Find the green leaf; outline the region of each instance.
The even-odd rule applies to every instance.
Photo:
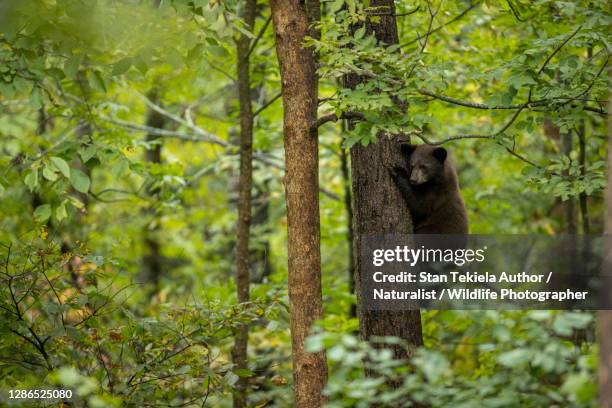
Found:
[[[126,173],[129,168],[129,160],[125,158],[120,158],[111,170],[112,175],[116,178],[118,178],[126,174]]]
[[[88,176],[80,170],[76,169],[72,169],[70,176],[70,181],[72,186],[78,191],[85,194],[89,191],[90,184],[90,180]]]
[[[362,26],[355,31],[354,38],[357,40],[361,39],[365,34],[365,28],[366,27]]]
[[[76,198],[72,196],[68,196],[68,199],[71,205],[76,208],[79,209],[80,209],[84,208],[84,204],[79,200]]]
[[[233,386],[239,380],[239,376],[232,372],[233,371],[228,371],[225,376],[225,378],[227,382],[230,386]]]
[[[336,0],[331,3],[330,6],[330,13],[335,13],[339,11],[342,8],[344,4],[344,0]]]
[[[68,78],[73,79],[75,78],[79,69],[81,62],[82,56],[80,55],[72,55],[64,64],[64,72]]]
[[[68,216],[65,205],[65,201],[64,201],[56,208],[55,215],[57,220],[61,222],[64,219]]]
[[[58,378],[62,385],[69,386],[74,386],[79,382],[81,377],[79,373],[75,368],[71,367],[63,367],[58,370]]]
[[[50,157],[50,160],[53,164],[66,178],[70,178],[70,168],[67,162],[61,158],[59,157],[53,156],[55,157]]]
[[[79,153],[83,163],[87,163],[96,153],[97,152],[97,148],[94,144],[87,146],[86,148],[80,149]]]
[[[234,373],[240,377],[250,377],[254,375],[255,374],[252,370],[246,369],[242,368],[244,369],[238,369],[234,370]]]
[[[120,60],[113,65],[113,67],[111,75],[114,76],[123,74],[129,70],[129,69],[132,65],[132,59],[131,57],[127,57]]]
[[[42,174],[44,178],[50,181],[53,181],[57,180],[57,175],[54,170],[49,165],[45,165],[43,168]]]
[[[205,48],[203,44],[199,44],[195,46],[188,52],[187,57],[187,61],[189,62],[193,62],[203,54]]]
[[[166,51],[165,56],[166,60],[173,68],[177,69],[182,67],[183,65],[183,58],[181,53],[174,48],[173,47],[169,47]]]
[[[106,92],[106,86],[104,80],[101,75],[98,71],[93,71],[89,78],[91,86],[102,92]]]
[[[37,187],[39,186],[38,175],[38,170],[34,169],[25,176],[24,181],[24,182],[31,192],[34,192]]]
[[[188,373],[191,369],[191,366],[189,365],[183,365],[176,370],[176,374],[184,374]]]
[[[45,222],[51,216],[52,212],[51,206],[48,204],[44,204],[39,206],[38,206],[34,212],[34,218],[36,222],[41,223]]]
[[[523,349],[516,349],[500,354],[498,358],[499,363],[505,366],[510,367],[516,367],[522,365],[526,363],[531,359],[532,355],[529,350]]]
[[[224,47],[220,46],[209,46],[208,49],[210,53],[214,56],[221,58],[225,58],[229,57],[229,53],[228,52]]]
[[[43,100],[43,95],[39,87],[38,86],[34,86],[31,93],[30,92],[29,102],[29,106],[30,106],[35,109],[38,109],[43,106],[44,101]]]

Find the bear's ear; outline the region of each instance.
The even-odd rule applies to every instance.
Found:
[[[400,149],[403,154],[407,156],[410,156],[418,146],[407,143],[403,143],[400,145]]]
[[[432,153],[433,157],[437,159],[440,163],[444,163],[447,157],[447,150],[442,147],[438,147],[434,149]]]

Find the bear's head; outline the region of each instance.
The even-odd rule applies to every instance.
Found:
[[[422,185],[426,183],[443,181],[446,172],[445,169],[447,157],[447,151],[442,147],[427,145],[414,145],[405,143],[400,145],[401,151],[407,162],[410,176],[409,181],[411,185],[416,186]]]

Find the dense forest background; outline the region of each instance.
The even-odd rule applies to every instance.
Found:
[[[518,407],[598,407],[598,372],[599,336],[609,345],[610,316],[600,313],[603,330],[596,330],[597,313],[576,311],[430,311],[373,315],[361,311],[354,289],[360,266],[354,261],[361,234],[411,230],[412,222],[385,170],[399,139],[443,145],[453,157],[470,220],[470,234],[592,234],[606,231],[608,85],[612,16],[608,1],[497,0],[335,1],[177,0],[4,0],[0,6],[0,402],[8,403],[6,389],[72,388],[79,397],[74,406],[104,407],[353,406]],[[603,384],[600,397],[612,406],[612,397]]]

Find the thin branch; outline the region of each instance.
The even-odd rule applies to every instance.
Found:
[[[442,2],[439,3],[438,7],[435,12],[433,10],[431,5],[431,1],[427,0],[427,7],[430,17],[428,26],[427,31],[424,37],[423,43],[421,45],[420,53],[423,53],[427,45],[429,38],[433,31],[432,32],[433,23],[435,19],[435,18],[439,12],[442,4]],[[420,37],[417,32],[417,38],[421,38]]]
[[[217,144],[215,141],[199,137],[191,133],[175,130],[162,129],[139,124],[134,123],[115,118],[110,117],[103,115],[99,115],[100,118],[106,121],[132,130],[145,132],[155,136],[174,138],[195,142],[207,142]]]
[[[416,6],[415,8],[406,12],[400,13],[393,13],[394,9],[392,11],[386,12],[367,12],[368,17],[369,16],[389,16],[402,17],[411,15],[419,11],[420,10],[420,6]]]
[[[29,332],[33,336],[34,340],[30,339],[29,337],[22,334],[15,330],[10,329],[10,331],[18,335],[32,344],[39,352],[42,356],[49,370],[53,370],[53,367],[49,360],[49,357],[47,353],[45,348],[45,344],[49,338],[44,339],[46,340],[41,340],[34,330],[29,326],[23,317],[14,293],[12,286],[12,277],[8,279],[8,286],[10,295],[17,314],[18,320],[23,322]]]
[[[140,97],[146,103],[148,107],[160,114],[188,128],[201,137],[205,140],[219,145],[227,147],[229,143],[211,133],[206,131],[192,123],[189,122],[169,112],[153,102],[145,96],[139,93],[137,93]]]
[[[420,6],[416,6],[414,9],[406,12],[400,13],[398,13],[394,16],[398,17],[402,17],[407,16],[414,14],[420,10]]]
[[[536,168],[541,169],[543,168],[539,165],[530,160],[516,152],[514,149],[510,149],[509,147],[505,146],[504,146],[507,152],[518,159]]]
[[[254,50],[257,44],[262,37],[270,23],[272,18],[272,13],[267,19],[266,21],[260,30],[258,34],[251,44],[251,45],[247,53],[244,58],[245,60],[250,58],[250,56]]]
[[[360,120],[364,120],[365,118],[363,114],[358,112],[344,112],[338,117],[336,113],[331,113],[320,116],[317,120],[314,125],[317,128],[328,122],[336,122],[340,119],[346,119],[350,120],[355,119]]]
[[[487,135],[463,135],[453,136],[443,140],[439,141],[432,141],[427,139],[423,136],[421,132],[413,132],[412,134],[418,137],[426,143],[432,145],[440,145],[446,143],[450,141],[462,139],[494,139],[504,133],[516,120],[522,111],[522,109],[518,109],[507,123],[497,131],[491,134]]]
[[[506,2],[508,5],[512,13],[519,22],[525,22],[525,21],[520,15],[520,14],[515,8],[511,1],[512,0],[506,0]]]
[[[268,101],[266,102],[259,108],[254,112],[253,117],[255,117],[261,113],[261,112],[267,108],[272,104],[278,99],[282,96],[282,92],[280,92],[277,94],[272,98]]]
[[[596,81],[601,75],[606,67],[608,66],[608,61],[609,63],[610,56],[608,55],[605,62],[602,65],[599,70],[595,77],[584,91],[577,95],[573,100],[578,100],[580,98],[581,98],[590,92]],[[572,100],[567,101],[560,106],[564,106],[571,102]],[[603,108],[600,109],[603,111]]]
[[[161,129],[139,124],[105,116],[99,116],[107,121],[124,127],[132,130],[146,132],[156,136],[171,138],[177,138],[183,140],[194,142],[203,142],[218,145],[225,148],[237,148],[237,146],[207,132],[193,124],[189,125],[193,130],[198,129],[205,134],[212,137],[200,137],[190,133],[174,130]],[[254,153],[253,158],[267,164],[277,168],[283,169],[285,168],[275,163],[274,160],[282,161],[282,159],[262,153]],[[173,116],[181,120],[174,115]]]
[[[234,83],[236,83],[236,79],[227,72],[221,68],[212,63],[209,62],[210,67],[224,75],[227,78]]]
[[[472,10],[480,5],[480,1],[476,1],[478,2],[473,3],[467,8],[457,15],[445,23],[429,31],[429,35],[430,35],[436,32],[453,23],[462,18],[468,13]],[[407,42],[400,45],[401,48],[408,46],[414,43],[419,41],[418,37],[413,40]]]
[[[557,47],[554,50],[547,58],[541,67],[538,71],[538,75],[542,73],[545,68],[555,55],[581,30],[582,26],[581,24],[576,30],[572,33]]]
[[[418,137],[421,140],[426,144],[436,146],[444,144],[453,141],[465,139],[492,139],[495,137],[492,135],[478,135],[474,134],[458,135],[447,138],[439,141],[435,141],[431,140],[426,137],[420,132],[411,132],[410,135]]]
[[[133,130],[147,132],[162,137],[178,138],[184,140],[195,142],[204,142],[218,145],[225,148],[237,148],[237,146],[222,139],[215,135],[204,130],[192,123],[190,123],[158,106],[142,95],[140,95],[145,101],[150,108],[178,123],[187,127],[197,135],[184,132],[161,129],[151,127],[104,116],[99,116],[108,121]],[[281,159],[267,154],[253,152],[253,159],[280,170],[285,171],[285,167],[274,161],[276,160],[280,161]],[[338,195],[323,188],[320,188],[321,193],[334,200],[341,200]],[[196,173],[198,176],[192,182],[201,177],[204,173]],[[95,199],[103,201],[100,197],[94,196]],[[278,99],[278,95],[273,99]]]
[[[421,94],[452,104],[476,109],[489,110],[512,110],[537,107],[548,106],[552,108],[556,108],[560,106],[564,106],[573,101],[578,100],[585,94],[583,92],[575,97],[557,97],[522,103],[518,104],[504,105],[490,105],[462,100],[448,96],[434,93],[423,89],[416,90]],[[604,115],[608,113],[602,108],[597,108],[583,105],[584,110],[593,112]],[[568,102],[555,105],[553,102],[557,100],[568,100]],[[599,75],[600,75],[603,70],[602,68]],[[593,86],[593,82],[589,88]]]
[[[48,277],[46,273],[46,268],[44,260],[44,257],[41,257],[41,265],[42,269],[41,272],[52,291],[57,301],[60,306],[63,306],[63,304],[58,293],[53,285],[51,281]],[[65,330],[65,323],[64,314],[62,311],[60,314],[63,329],[64,328]]]

